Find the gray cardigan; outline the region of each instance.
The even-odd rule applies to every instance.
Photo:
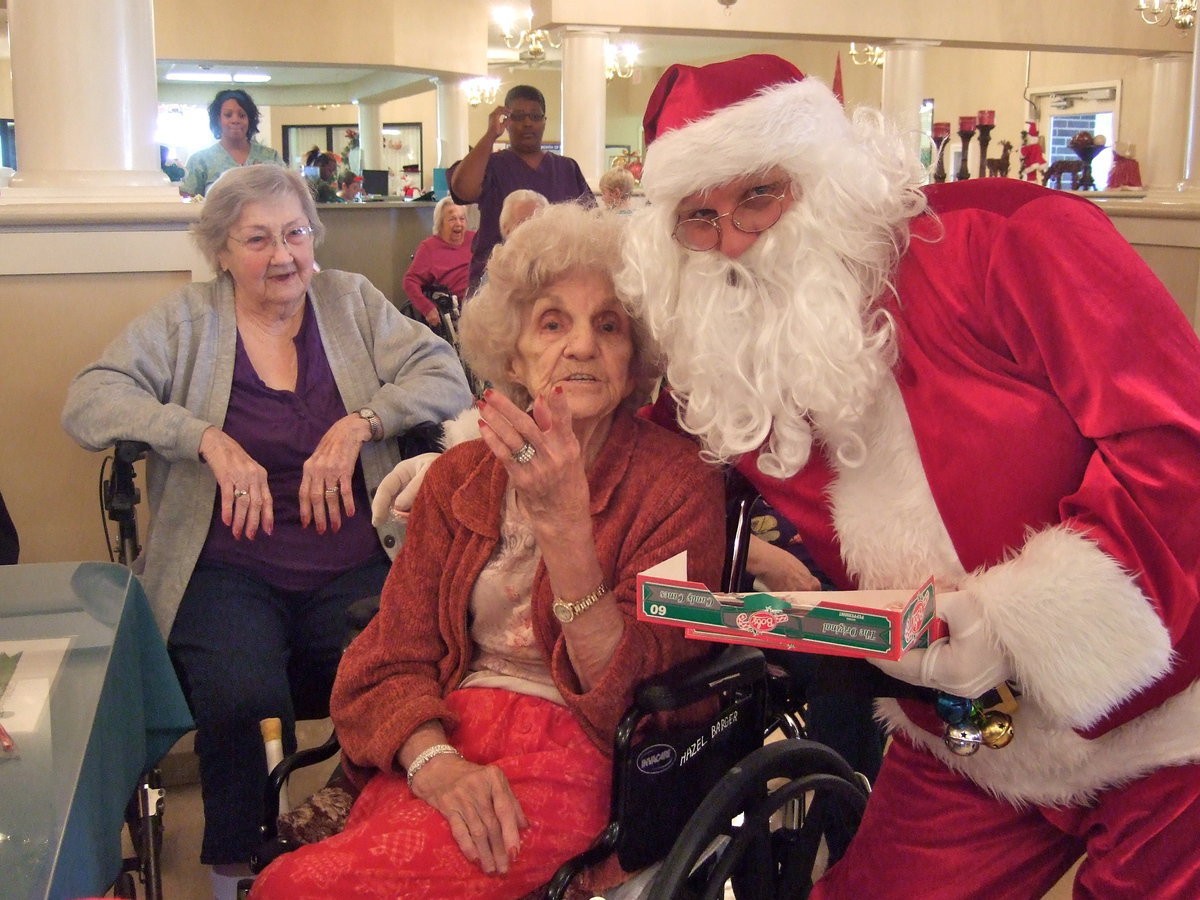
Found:
[[[231,388],[236,345],[236,326],[232,279],[223,274],[211,282],[186,285],[133,321],[105,350],[99,360],[83,369],[70,384],[61,423],[70,436],[88,450],[103,450],[119,440],[141,440],[153,447],[146,467],[151,527],[136,565],[162,634],[167,635],[207,534],[217,486],[209,467],[199,459],[200,436],[210,425],[223,426]],[[347,412],[368,406],[378,413],[387,440],[365,444],[360,455],[369,494],[401,458],[394,437],[419,424],[452,418],[472,402],[463,371],[453,349],[424,326],[406,317],[361,275],[331,270],[315,274],[309,292],[322,343]],[[383,542],[391,531],[386,525],[378,531]]]

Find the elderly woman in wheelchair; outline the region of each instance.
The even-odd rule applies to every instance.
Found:
[[[633,415],[656,374],[640,323],[631,318],[612,285],[622,223],[572,205],[549,208],[530,220],[491,257],[488,281],[464,311],[461,341],[470,366],[493,385],[479,404],[481,439],[454,446],[431,466],[412,512],[407,538],[384,588],[380,612],[342,659],[331,705],[346,763],[367,782],[341,834],[276,859],[255,883],[252,898],[381,897],[520,898],[548,882],[560,864],[589,846],[608,820],[613,733],[639,682],[709,650],[672,629],[636,619],[636,573],[685,549],[692,578],[716,583],[724,542],[720,475],[699,460],[694,444]]]
[[[315,272],[314,253],[324,232],[307,186],[298,174],[277,166],[250,166],[225,172],[209,191],[193,236],[219,275],[211,281],[183,286],[130,324],[71,384],[62,420],[67,432],[88,449],[101,449],[123,439],[149,444],[148,481],[151,521],[145,552],[136,564],[196,719],[205,823],[201,862],[214,867],[214,893],[229,897],[259,839],[260,797],[267,776],[258,720],[279,715],[290,729],[300,689],[327,702],[343,639],[345,610],[352,601],[379,592],[388,572],[389,528],[373,529],[366,515],[369,492],[401,458],[397,437],[419,423],[452,417],[471,402],[454,350],[400,312],[362,276],[336,271]]]
[[[424,318],[429,326],[436,329],[442,324],[443,314],[433,297],[443,295],[465,299],[469,281],[469,269],[475,232],[467,229],[467,209],[445,196],[435,206],[433,216],[433,234],[421,242],[414,253],[413,260],[403,279],[403,288],[414,311]]]

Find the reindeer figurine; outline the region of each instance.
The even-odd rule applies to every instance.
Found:
[[[986,161],[987,172],[989,177],[1007,177],[1010,169],[1010,155],[1014,146],[1008,140],[1003,140],[999,143],[1002,151],[1000,158],[988,158]]]

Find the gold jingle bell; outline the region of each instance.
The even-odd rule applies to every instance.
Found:
[[[999,749],[1005,747],[1013,740],[1014,732],[1012,720],[1010,716],[1002,712],[990,711],[985,714],[983,725],[980,730],[983,743],[993,749]]]
[[[944,731],[943,741],[951,751],[960,756],[970,756],[977,752],[983,740],[980,728],[968,721],[957,725],[947,725]]]

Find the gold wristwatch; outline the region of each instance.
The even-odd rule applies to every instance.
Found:
[[[598,587],[580,600],[572,602],[556,597],[553,604],[552,610],[556,618],[564,624],[571,622],[609,592],[609,587],[603,580]]]

